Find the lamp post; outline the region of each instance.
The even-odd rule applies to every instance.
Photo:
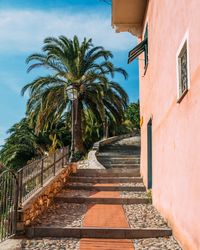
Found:
[[[77,112],[76,101],[78,97],[78,93],[76,88],[72,85],[69,85],[67,88],[67,94],[69,99],[72,103],[72,111],[71,118],[72,122],[71,139],[71,152],[69,160],[69,162],[73,162],[74,160],[74,141],[75,125],[76,121],[74,121],[76,116],[77,116]]]

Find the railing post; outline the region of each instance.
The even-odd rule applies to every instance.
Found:
[[[14,201],[14,219],[13,224],[14,222],[13,229],[14,234],[16,234],[17,230],[17,224],[19,220],[18,215],[19,203],[19,199],[20,187],[18,175],[17,176],[15,174],[15,192],[14,196],[15,194]]]
[[[43,180],[44,166],[44,159],[42,159],[41,166],[41,188],[43,185]]]
[[[56,150],[54,153],[54,158],[53,169],[54,177],[56,173],[56,162],[55,164],[56,160]]]
[[[18,171],[18,183],[19,187],[18,188],[19,202],[19,208],[23,207],[22,206],[22,202],[23,192],[23,169],[22,169]]]
[[[66,149],[65,160],[65,164],[69,162],[69,146],[67,146]]]
[[[64,163],[65,151],[65,147],[63,147],[62,162],[62,169],[64,167]]]

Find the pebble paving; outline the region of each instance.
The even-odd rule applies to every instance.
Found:
[[[142,239],[134,240],[134,246],[135,250],[180,250],[182,249],[178,244],[176,240],[172,237],[163,237],[161,238],[152,238]]]
[[[129,205],[124,205],[124,209],[127,217],[127,219],[131,228],[166,228],[167,226],[166,222],[164,220],[154,206],[150,204],[133,204]]]
[[[146,192],[140,192],[126,191],[121,191],[121,197],[124,198],[148,198]]]
[[[85,204],[63,203],[58,203],[60,204],[55,203],[47,209],[47,211],[36,219],[34,221],[31,225],[38,226],[59,227],[78,227],[82,226],[82,222],[85,214],[87,210],[87,206]]]
[[[78,239],[60,239],[50,238],[47,238],[43,239],[25,240],[22,241],[21,245],[21,249],[24,250],[78,250],[79,248],[80,243]]]
[[[120,183],[121,186],[125,186],[136,187],[144,187],[144,184],[142,183],[136,183],[132,182],[134,183]]]
[[[89,164],[88,160],[81,160],[83,161],[79,161],[78,164],[78,169],[88,169],[89,168]]]

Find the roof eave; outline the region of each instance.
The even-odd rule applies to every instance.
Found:
[[[147,7],[148,0],[112,0],[112,25],[116,32],[129,32],[135,36],[140,37],[142,36],[143,25]]]

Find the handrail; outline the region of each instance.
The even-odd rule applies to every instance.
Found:
[[[68,147],[66,148],[62,148],[58,150],[46,157],[41,158],[40,160],[36,160],[20,169],[17,173],[19,182],[19,206],[22,207],[22,203],[25,201],[34,193],[46,183],[49,179],[57,174],[59,170],[60,170],[65,166],[68,161],[69,155],[69,149]]]

